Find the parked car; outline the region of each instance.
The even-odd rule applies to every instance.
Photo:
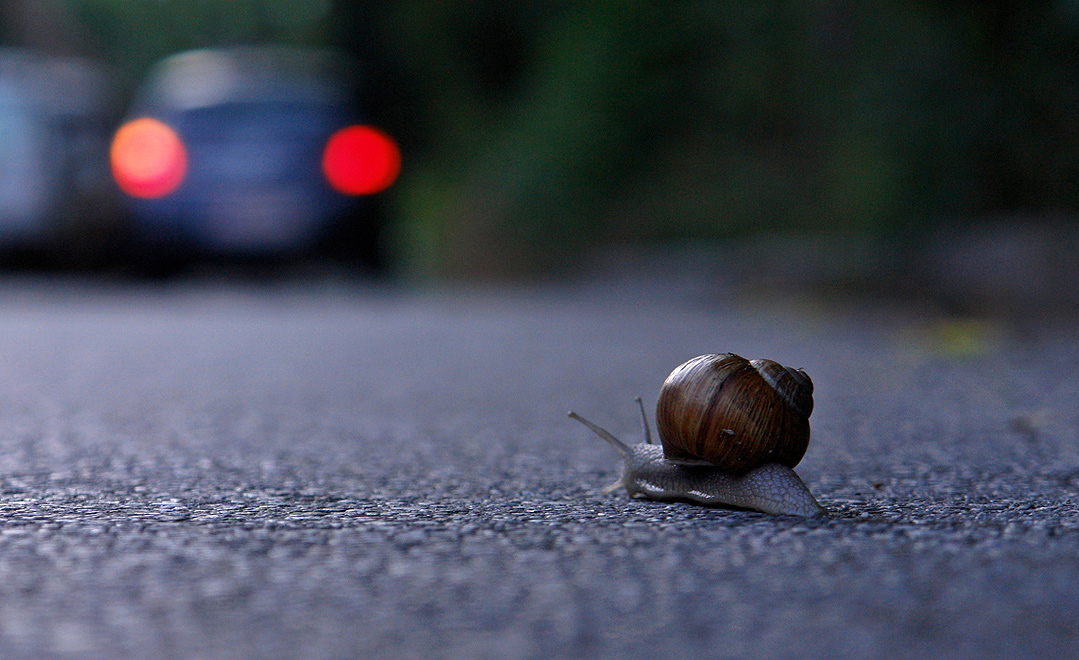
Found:
[[[42,257],[93,258],[119,228],[117,197],[110,181],[106,157],[113,120],[112,88],[102,67],[92,61],[79,58],[46,56],[27,49],[0,48],[0,250],[7,259],[16,253],[34,253]]]
[[[377,214],[364,200],[383,191],[395,181],[400,168],[400,154],[391,136],[364,122],[357,100],[355,65],[334,52],[280,47],[245,47],[188,51],[170,57],[156,66],[133,100],[126,120],[114,135],[110,155],[113,176],[126,201],[140,245],[161,249],[191,249],[205,253],[232,255],[289,254],[308,249],[343,220],[378,224]],[[372,237],[376,232],[351,232]]]

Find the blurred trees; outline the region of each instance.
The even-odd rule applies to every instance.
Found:
[[[1012,211],[1043,213],[1074,210],[1079,201],[1079,9],[1074,2],[934,2],[821,0],[794,2],[450,2],[433,9],[428,3],[398,0],[380,15],[381,40],[412,96],[425,140],[399,193],[401,238],[422,264],[441,272],[510,273],[559,267],[595,242],[726,238],[752,232],[844,232],[876,234],[916,232],[928,221]]]
[[[683,2],[528,0],[394,0],[299,2],[264,0],[69,0],[113,62],[134,72],[171,51],[194,46],[266,40],[340,45],[367,62],[369,99],[380,123],[400,137],[406,150],[405,173],[393,195],[395,246],[412,271],[477,275],[540,272],[564,266],[596,243],[727,238],[757,232],[847,232],[861,236],[917,232],[931,221],[1006,212],[1073,213],[1079,197],[1079,0],[959,0],[814,0],[758,2],[687,0]]]

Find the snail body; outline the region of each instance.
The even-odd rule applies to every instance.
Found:
[[[657,427],[662,445],[652,444],[650,430],[641,404],[646,443],[627,445],[602,428],[572,412],[568,416],[584,424],[617,450],[625,462],[622,478],[608,490],[624,487],[630,495],[665,501],[687,501],[708,506],[731,506],[780,515],[817,516],[825,512],[792,468],[799,462],[808,447],[809,431],[808,418],[812,410],[812,382],[802,370],[789,369],[769,360],[748,360],[732,354],[698,356],[677,367],[665,381],[657,403]]]

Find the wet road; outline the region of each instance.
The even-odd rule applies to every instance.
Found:
[[[1068,325],[944,319],[897,308],[854,309],[805,300],[737,301],[626,283],[525,289],[403,292],[346,287],[75,287],[30,282],[0,285],[0,655],[10,658],[501,658],[892,658],[1048,658],[1079,655],[1079,333]],[[669,369],[693,355],[721,350],[805,368],[817,384],[812,443],[798,471],[831,515],[811,521],[640,500],[600,493],[618,474],[614,451],[564,416],[571,407],[629,440],[640,437],[633,396],[652,404]]]

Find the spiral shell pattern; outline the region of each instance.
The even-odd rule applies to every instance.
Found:
[[[747,360],[734,353],[700,355],[674,369],[662,385],[657,405],[656,421],[665,457],[669,461],[680,463],[709,463],[735,475],[740,475],[768,463],[777,463],[793,468],[805,454],[810,436],[809,419],[813,406],[813,382],[803,370],[785,367],[771,360]]]

